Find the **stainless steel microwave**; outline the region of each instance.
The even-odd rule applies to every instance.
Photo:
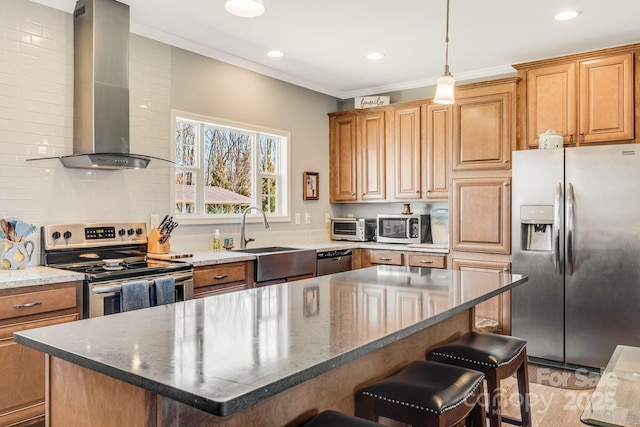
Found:
[[[431,242],[430,224],[430,215],[426,214],[377,214],[377,241],[380,243],[401,243],[405,244],[418,243],[427,243]]]
[[[376,231],[376,219],[354,218],[331,218],[331,240],[368,241],[375,239]]]

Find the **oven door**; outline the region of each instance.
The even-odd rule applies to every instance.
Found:
[[[166,277],[167,273],[142,277],[134,277],[123,280],[88,283],[85,295],[87,296],[84,307],[84,317],[97,317],[121,312],[120,303],[120,291],[123,283],[135,280],[147,280],[151,283],[155,278]],[[172,274],[175,280],[175,300],[178,302],[193,299],[193,294],[194,286],[192,270],[182,272],[177,272]]]

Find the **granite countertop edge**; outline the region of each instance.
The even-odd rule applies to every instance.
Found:
[[[226,401],[219,401],[199,395],[147,378],[142,375],[124,371],[116,367],[90,359],[69,351],[23,336],[18,333],[14,334],[14,340],[18,343],[92,370],[190,406],[218,416],[228,416],[240,411],[290,388],[381,348],[392,343],[456,315],[480,303],[520,285],[528,280],[525,275],[511,283],[474,299],[467,301],[434,316],[412,325],[328,359],[318,364],[287,376],[259,389],[244,394]]]

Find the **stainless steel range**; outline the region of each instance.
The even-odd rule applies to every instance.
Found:
[[[172,275],[175,280],[176,301],[183,301],[193,298],[193,267],[187,263],[147,259],[147,236],[145,223],[90,223],[88,224],[63,224],[43,226],[41,230],[41,263],[46,266],[80,272],[85,274],[83,290],[83,318],[96,317],[120,312],[120,291],[123,283],[131,281],[146,280],[151,284],[154,279]]]

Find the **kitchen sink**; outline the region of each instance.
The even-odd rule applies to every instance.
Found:
[[[316,273],[316,251],[312,249],[300,249],[288,247],[274,246],[269,247],[255,248],[248,248],[234,249],[235,252],[249,253],[256,255],[255,270],[255,280],[258,285],[262,282],[278,280],[285,281],[286,278],[297,276],[307,275]]]

